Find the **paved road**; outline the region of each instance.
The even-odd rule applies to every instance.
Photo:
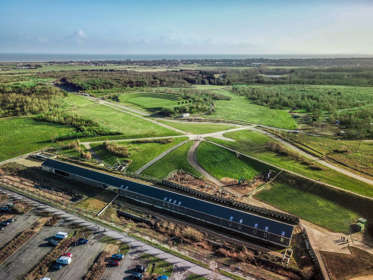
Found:
[[[219,180],[208,173],[198,162],[197,158],[196,151],[201,141],[198,140],[194,142],[194,143],[191,147],[188,152],[188,156],[187,157],[188,161],[192,166],[195,169],[203,175],[205,179],[212,182],[216,185],[221,187],[221,186],[225,185],[223,183],[219,181]]]
[[[165,252],[151,246],[126,235],[125,233],[115,231],[105,227],[83,219],[77,216],[68,213],[62,210],[54,208],[31,199],[25,197],[5,189],[0,188],[1,192],[7,193],[9,197],[19,199],[25,201],[29,203],[35,207],[40,210],[46,211],[56,215],[66,220],[95,231],[101,231],[105,235],[110,237],[121,241],[128,244],[131,249],[135,249],[140,250],[145,254],[150,254],[166,261],[169,263],[174,264],[174,268],[183,268],[192,273],[205,276],[209,279],[213,279],[214,275],[215,275],[212,271]],[[215,279],[229,280],[230,278],[224,276],[219,274]]]
[[[152,160],[148,162],[143,166],[134,172],[137,174],[140,174],[146,169],[164,157],[171,152],[177,149],[181,146],[185,144],[185,143],[189,141],[190,140],[186,140],[174,146],[162,153]]]

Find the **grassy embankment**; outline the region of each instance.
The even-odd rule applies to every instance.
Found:
[[[181,169],[188,173],[189,173],[198,177],[200,174],[188,163],[187,159],[187,155],[188,151],[194,142],[189,141],[177,149],[170,153],[150,167],[143,172],[146,175],[158,178],[165,178],[170,172]]]
[[[245,158],[237,158],[235,154],[229,151],[215,145],[206,142],[202,142],[199,146],[197,150],[197,159],[200,165],[210,174],[216,178],[221,179],[225,177],[236,179],[243,177],[246,179],[251,179],[266,169],[263,165]]]
[[[114,109],[107,106],[98,104],[80,96],[70,95],[64,99],[64,110],[72,114],[76,114],[84,118],[90,119],[98,123],[103,127],[107,128],[113,131],[117,131],[121,133],[121,138],[134,138],[147,137],[168,136],[177,135],[177,133],[168,129],[134,116]]]
[[[357,169],[368,173],[373,174],[373,140],[345,140],[337,139],[330,137],[318,137],[300,134],[298,135],[289,135],[290,138],[295,140],[308,146],[324,155]]]
[[[74,132],[74,128],[61,125],[35,121],[31,118],[27,117],[15,117],[13,118],[4,118],[0,119],[0,161],[4,160],[23,154],[38,150],[51,145],[51,140],[64,135],[67,135]]]
[[[278,208],[298,216],[313,223],[321,226],[336,232],[348,232],[351,223],[355,222],[359,216],[357,213],[333,201],[327,199],[320,196],[303,190],[294,186],[287,185],[280,183],[274,183],[271,187],[262,191],[255,195],[256,198],[272,205]]]
[[[219,123],[213,124],[215,123],[195,123],[184,121],[186,122],[171,121],[167,121],[161,120],[160,122],[181,130],[187,132],[195,134],[204,134],[222,131],[234,128],[237,126],[225,124]]]
[[[373,197],[373,186],[347,176],[321,165],[322,170],[314,170],[299,162],[287,156],[282,156],[270,151],[266,150],[266,143],[274,140],[269,137],[256,132],[250,131],[239,131],[237,132],[227,133],[224,136],[237,140],[234,142],[226,141],[218,139],[213,139],[214,142],[221,144],[252,156],[281,168],[303,175],[315,180],[327,183],[352,192],[366,196]]]
[[[115,164],[119,160],[120,162],[126,160],[130,160],[131,162],[127,170],[130,172],[134,172],[145,164],[153,159],[163,152],[167,150],[181,142],[187,139],[186,137],[178,137],[180,138],[175,138],[169,143],[147,143],[125,142],[117,142],[114,144],[121,146],[125,146],[128,150],[129,156],[125,158],[126,157],[119,157],[112,154],[105,149],[104,144],[91,144],[92,149],[95,155],[100,159],[111,165]]]

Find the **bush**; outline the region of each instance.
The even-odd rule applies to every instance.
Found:
[[[107,142],[107,140],[104,144],[104,148],[109,152],[114,155],[127,158],[129,155],[128,148],[124,146],[116,145],[118,144]]]

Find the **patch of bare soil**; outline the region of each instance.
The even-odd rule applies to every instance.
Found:
[[[365,251],[359,249],[355,247],[349,247],[351,254],[346,254],[330,252],[320,251],[320,252],[325,264],[331,279],[336,280],[345,280],[360,276],[371,277],[373,276],[373,255]]]
[[[185,173],[182,171],[178,171],[174,173],[167,179],[170,181],[174,182],[178,184],[183,185],[202,192],[227,198],[235,199],[237,197],[236,196],[228,191],[223,190],[219,187],[210,182],[207,182],[203,180],[196,178],[189,174]]]

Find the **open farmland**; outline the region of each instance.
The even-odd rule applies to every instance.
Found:
[[[222,148],[210,143],[203,142],[198,146],[197,153],[197,159],[200,165],[210,174],[216,178],[220,179],[225,178],[239,179],[243,177],[244,178],[249,180],[260,173],[263,169],[263,166],[255,162],[251,162],[244,158],[237,158],[235,154]]]
[[[37,150],[45,147],[51,145],[51,141],[58,137],[70,134],[74,132],[74,128],[61,125],[37,121],[27,117],[15,117],[13,118],[4,118],[0,119],[0,161]]]
[[[75,114],[81,117],[95,121],[102,126],[113,131],[121,132],[123,138],[155,137],[156,136],[166,136],[175,135],[176,133],[153,123],[126,113],[114,109],[107,106],[98,104],[83,97],[74,95],[68,95],[70,96],[64,99],[64,109],[71,114]]]
[[[118,159],[120,162],[125,161],[129,161],[130,163],[127,170],[130,172],[134,172],[148,162],[156,157],[163,152],[171,148],[186,139],[185,137],[178,137],[176,138],[170,138],[170,142],[164,142],[160,141],[148,142],[148,143],[139,141],[139,142],[134,141],[132,142],[116,142],[116,145],[126,147],[128,150],[128,157],[123,157],[114,155],[109,152],[105,149],[105,144],[91,144],[92,150],[97,157],[102,160],[111,165],[116,164]]]
[[[240,131],[224,134],[224,136],[235,140],[237,141],[233,142],[217,139],[213,139],[213,141],[244,153],[246,153],[259,159],[284,169],[298,173],[307,177],[339,187],[359,194],[373,197],[373,186],[337,172],[326,167],[321,167],[321,170],[316,170],[289,156],[281,155],[271,151],[266,148],[266,143],[273,142],[273,140],[268,136],[263,135],[257,132],[249,131]]]
[[[164,178],[168,176],[170,172],[178,170],[182,170],[195,176],[200,176],[200,174],[188,163],[187,159],[187,155],[188,151],[193,144],[193,142],[189,141],[177,149],[173,151],[157,162],[144,171],[143,174],[151,176],[158,178]]]

